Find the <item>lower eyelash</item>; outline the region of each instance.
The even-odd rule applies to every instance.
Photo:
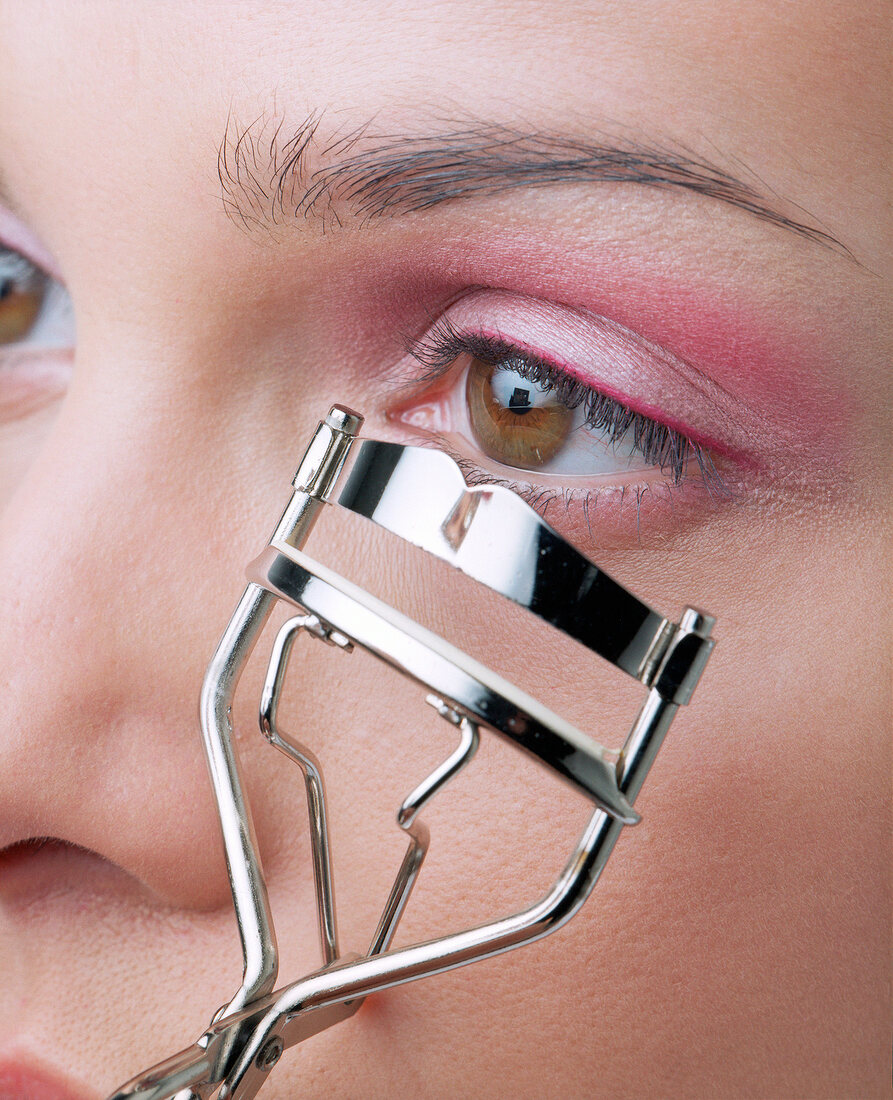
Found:
[[[441,376],[459,356],[467,354],[492,366],[509,366],[528,381],[548,386],[561,403],[572,409],[583,406],[586,426],[608,435],[614,447],[632,432],[632,447],[651,465],[668,474],[675,486],[681,484],[692,460],[696,462],[704,484],[712,494],[726,495],[727,489],[708,451],[677,430],[635,411],[527,352],[522,353],[507,342],[483,334],[458,330],[443,317],[424,340],[411,346],[410,353],[427,369],[426,380],[431,381]]]
[[[579,507],[590,538],[594,540],[593,515],[597,510],[600,496],[609,492],[617,495],[622,506],[628,494],[634,498],[637,535],[640,533],[641,512],[645,496],[656,491],[652,486],[624,486],[614,489],[566,488],[562,489],[523,484],[483,471],[451,447],[449,441],[439,436],[427,441],[427,445],[434,446],[448,454],[460,469],[468,486],[489,485],[500,485],[514,492],[524,500],[548,522],[550,509],[553,504],[563,504],[566,513],[573,507]],[[668,497],[675,492],[675,484],[664,484],[662,488]]]

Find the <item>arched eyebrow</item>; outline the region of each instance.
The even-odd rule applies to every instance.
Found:
[[[440,205],[525,188],[584,183],[629,183],[662,189],[679,189],[725,203],[853,259],[850,250],[800,207],[758,189],[754,184],[690,152],[629,141],[618,143],[520,130],[485,122],[429,134],[372,134],[370,125],[323,141],[319,116],[310,117],[285,141],[282,126],[263,116],[243,128],[231,116],[217,158],[223,203],[228,214],[249,229],[268,229],[296,219],[319,220],[325,225],[343,227],[350,221],[362,224],[388,216],[427,210]]]

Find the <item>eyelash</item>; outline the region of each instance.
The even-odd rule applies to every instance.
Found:
[[[691,462],[695,462],[705,487],[713,494],[725,495],[727,490],[708,450],[678,430],[634,410],[579,380],[542,358],[520,349],[503,339],[478,332],[459,330],[446,318],[441,318],[423,338],[410,344],[409,352],[425,369],[422,381],[433,382],[443,377],[460,356],[469,355],[493,367],[509,364],[526,380],[550,387],[560,402],[571,408],[583,406],[586,427],[606,433],[614,445],[623,438],[632,439],[633,447],[651,465],[668,474],[672,486],[679,486],[687,475]]]
[[[21,252],[8,247],[0,241],[0,260],[7,269],[7,278],[24,277],[31,278],[40,277],[45,277],[40,268]]]

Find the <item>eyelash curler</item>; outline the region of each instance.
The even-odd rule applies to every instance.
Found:
[[[201,727],[221,824],[244,965],[241,987],[195,1044],[123,1086],[110,1100],[248,1100],[256,1096],[285,1049],[353,1015],[372,993],[508,951],[550,934],[573,916],[593,889],[624,825],[638,821],[634,802],[678,708],[689,701],[713,648],[713,618],[687,607],[677,624],[657,614],[569,545],[517,495],[498,484],[469,488],[452,459],[436,450],[358,438],[362,417],[335,405],[313,435],[293,482],[294,493],[265,550],[248,568],[249,582],[207,670],[200,701]],[[396,819],[408,838],[407,849],[367,953],[345,956],[339,949],[323,777],[316,758],[277,726],[278,702],[293,646],[303,634],[346,652],[362,649],[418,684],[439,715],[457,729],[459,745],[403,802]],[[350,510],[437,557],[541,618],[642,683],[648,693],[615,764],[592,739],[487,667],[303,553],[311,528],[326,503]],[[481,729],[500,736],[556,772],[594,804],[594,811],[553,888],[532,906],[506,918],[410,946],[389,949],[425,856],[429,834],[417,814],[474,757]],[[275,638],[260,705],[260,731],[304,773],[323,968],[274,991],[279,965],[275,935],[249,807],[243,791],[231,724],[231,706],[239,676],[279,599],[297,609]]]

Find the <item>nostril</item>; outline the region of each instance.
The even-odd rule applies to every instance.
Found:
[[[34,836],[8,845],[0,850],[0,881],[8,874],[36,860],[52,858],[63,849],[79,847],[56,837],[44,836]]]
[[[69,850],[75,851],[101,858],[95,853],[81,845],[53,836],[34,836],[9,844],[0,850],[0,869],[7,867],[14,867],[18,862],[25,861],[32,857],[50,858],[64,851]]]
[[[68,899],[78,905],[114,905],[125,900],[148,911],[172,908],[198,912],[229,910],[231,899],[222,858],[201,860],[170,841],[169,837],[160,837],[154,845],[143,843],[127,833],[125,824],[111,839],[102,821],[99,828],[68,838],[50,834],[27,836],[0,848],[0,907],[24,907],[44,901]],[[208,844],[197,849],[205,853]]]
[[[19,903],[30,904],[49,897],[70,893],[91,894],[107,888],[109,879],[130,880],[135,888],[142,892],[145,888],[111,861],[92,850],[54,836],[35,836],[13,843],[0,850],[0,901],[9,904]]]

